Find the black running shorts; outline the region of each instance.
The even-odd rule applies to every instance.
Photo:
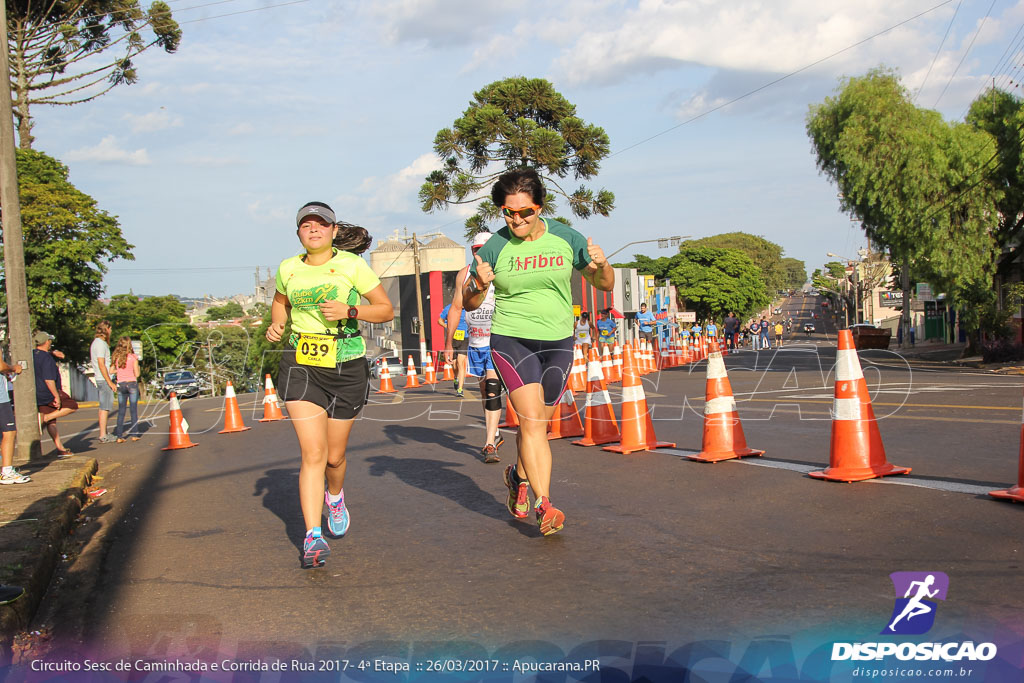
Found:
[[[352,420],[358,415],[367,401],[369,389],[369,366],[365,357],[356,358],[340,364],[334,369],[300,365],[295,362],[295,349],[285,349],[279,362],[278,383],[280,398],[285,401],[304,401],[313,403],[325,409],[329,419]]]
[[[490,339],[490,345],[492,360],[501,381],[510,393],[522,386],[533,383],[541,383],[545,405],[554,406],[561,398],[566,386],[574,355],[573,347],[574,337],[570,336],[562,340],[548,341],[514,338],[492,333]]]

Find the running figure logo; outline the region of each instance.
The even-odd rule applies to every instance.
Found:
[[[933,627],[937,605],[933,600],[945,600],[949,584],[949,577],[943,572],[896,572],[889,574],[894,586],[896,596],[894,608],[889,624],[881,633],[886,634],[918,635],[926,633]]]

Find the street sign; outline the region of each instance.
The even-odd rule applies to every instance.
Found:
[[[143,360],[143,346],[141,341],[137,340],[133,340],[131,343],[133,350],[133,352],[137,357],[139,361]]]
[[[916,298],[922,301],[934,301],[935,299],[931,286],[927,283],[918,283],[917,286]]]
[[[879,294],[879,306],[889,308],[897,308],[902,306],[903,300],[903,291],[897,291],[893,292],[887,291],[881,291]]]
[[[696,323],[696,311],[685,311],[678,313],[678,318],[680,322],[689,323]]]

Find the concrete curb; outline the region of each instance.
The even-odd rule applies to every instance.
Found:
[[[98,469],[97,459],[88,459],[73,476],[70,485],[59,494],[53,509],[32,532],[32,537],[25,540],[37,548],[31,564],[24,566],[11,581],[25,588],[25,595],[9,605],[0,606],[0,660],[11,661],[13,639],[16,634],[28,628],[48,588],[64,542],[84,505],[86,498],[84,489],[88,487]]]

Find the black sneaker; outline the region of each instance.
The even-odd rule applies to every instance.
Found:
[[[483,455],[483,463],[495,463],[500,461],[496,447],[490,444],[486,444],[481,450],[481,454]]]
[[[495,450],[499,449],[500,447],[504,442],[505,441],[503,437],[499,433],[496,437],[496,439],[494,445]]]

